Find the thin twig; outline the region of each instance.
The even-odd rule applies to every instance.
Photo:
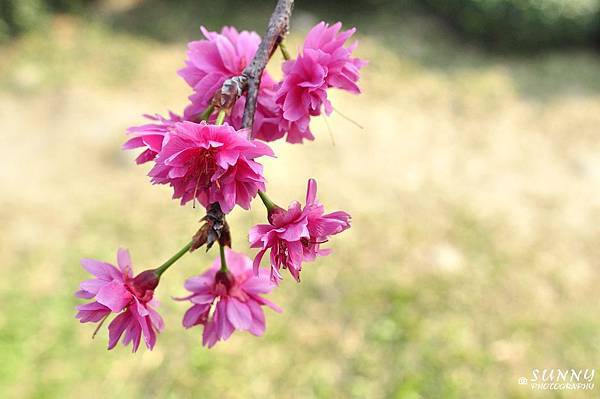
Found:
[[[290,19],[293,7],[294,0],[279,0],[270,18],[266,32],[252,60],[246,67],[241,76],[236,76],[226,80],[221,89],[216,92],[212,104],[216,108],[222,110],[230,110],[245,90],[247,95],[241,128],[248,128],[248,139],[253,139],[253,125],[259,88],[262,75],[271,56],[288,32]],[[212,228],[214,237],[208,238],[207,249],[217,239],[221,239],[221,236],[230,237],[225,216],[221,211],[218,203],[213,203],[207,209],[207,218],[212,218],[213,222]],[[230,240],[225,245],[231,246]]]
[[[269,21],[265,35],[263,37],[254,57],[244,70],[243,74],[247,79],[247,91],[245,108],[243,116],[242,128],[249,128],[248,139],[253,139],[253,134],[252,130],[259,88],[263,72],[270,58],[277,46],[281,41],[287,35],[289,27],[289,22],[293,8],[294,0],[278,0],[277,4]]]
[[[333,108],[335,112],[343,118],[350,122],[359,128],[364,130],[364,127],[360,124],[351,118],[347,116],[335,108]]]
[[[335,146],[335,141],[334,137],[333,132],[327,118],[329,118],[325,115],[323,115],[323,118],[325,122],[332,144],[332,146]]]

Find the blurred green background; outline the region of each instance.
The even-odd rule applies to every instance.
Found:
[[[133,154],[120,151],[127,126],[142,123],[141,114],[183,109],[189,90],[174,72],[183,65],[186,41],[199,37],[199,24],[216,30],[226,23],[262,32],[272,8],[272,1],[2,1],[0,60],[0,257],[4,273],[0,281],[0,398],[597,398],[599,388],[592,392],[536,392],[516,381],[534,368],[598,368],[600,356],[600,299],[600,59],[597,53],[598,1],[513,0],[399,1],[368,0],[347,2],[297,1],[289,48],[294,51],[311,25],[321,19],[359,27],[359,56],[371,60],[361,79],[362,97],[333,93],[334,106],[366,127],[362,131],[335,113],[329,119],[332,138],[322,117],[313,122],[317,141],[303,145],[274,144],[279,159],[265,162],[271,197],[280,203],[303,198],[307,177],[318,177],[320,198],[330,210],[345,209],[353,215],[353,228],[330,242],[336,253],[305,266],[301,285],[288,278],[270,298],[285,308],[284,314],[267,313],[267,332],[261,339],[241,332],[210,350],[201,347],[201,329],[183,330],[179,325],[186,306],[169,298],[183,294],[183,279],[208,267],[216,253],[186,255],[165,277],[157,293],[167,325],[154,351],[131,352],[123,346],[107,353],[105,329],[92,341],[93,325],[80,325],[74,317],[78,282],[87,276],[78,264],[82,256],[114,261],[117,246],[130,247],[137,270],[158,265],[183,245],[197,227],[201,211],[172,202],[169,189],[149,185],[146,166],[136,167]],[[264,210],[257,204],[251,212],[236,211],[230,216],[235,248],[251,255],[244,236],[251,225],[264,220]],[[270,67],[275,75],[281,60],[277,53]]]

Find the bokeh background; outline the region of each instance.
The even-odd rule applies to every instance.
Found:
[[[359,27],[359,56],[371,60],[361,78],[363,96],[333,93],[334,106],[366,128],[362,130],[335,113],[329,118],[331,136],[322,117],[312,123],[318,139],[304,145],[274,144],[279,159],[265,162],[271,197],[281,204],[304,197],[307,177],[318,177],[320,198],[330,210],[345,209],[353,215],[353,228],[330,242],[336,253],[305,266],[301,285],[287,278],[271,298],[285,308],[284,314],[268,313],[265,337],[239,333],[209,351],[201,346],[201,330],[179,327],[186,306],[169,298],[183,294],[182,280],[207,268],[216,253],[187,255],[166,274],[157,293],[167,324],[155,350],[131,354],[128,347],[106,352],[107,331],[92,340],[93,325],[78,325],[73,293],[86,274],[79,266],[81,256],[114,261],[117,246],[129,247],[138,270],[158,265],[183,245],[197,227],[201,211],[172,202],[168,188],[149,185],[146,166],[136,167],[133,154],[120,151],[126,127],[143,122],[140,114],[182,110],[190,91],[174,72],[183,65],[187,41],[198,38],[201,23],[214,30],[226,24],[263,32],[274,1],[2,0],[0,4],[0,302],[0,398],[577,398],[598,397],[600,386],[591,392],[534,392],[516,382],[535,368],[597,368],[600,360],[600,113],[599,2],[595,0],[297,1],[288,48],[294,51],[311,25],[322,19]],[[264,211],[258,203],[250,212],[235,211],[230,218],[234,233],[234,247],[251,255],[244,238],[250,225],[264,220]],[[270,69],[277,75],[281,57],[276,53]]]

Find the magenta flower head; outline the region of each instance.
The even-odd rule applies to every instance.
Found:
[[[159,279],[153,270],[147,270],[134,277],[129,252],[124,249],[119,249],[117,255],[118,270],[114,265],[91,259],[81,259],[83,268],[96,277],[81,283],[76,296],[85,299],[93,299],[92,302],[76,306],[78,311],[76,316],[81,323],[92,322],[100,322],[98,329],[107,317],[112,313],[118,314],[109,325],[109,342],[108,349],[114,348],[124,333],[123,344],[128,345],[131,341],[133,353],[137,351],[142,335],[146,346],[150,349],[154,348],[157,333],[164,328],[163,320],[155,309],[159,302],[152,298],[154,290],[158,284]]]
[[[222,212],[229,213],[237,203],[245,209],[249,209],[251,200],[255,197],[258,191],[266,189],[262,165],[253,160],[263,155],[274,156],[273,152],[266,144],[255,140],[251,141],[247,140],[245,131],[237,131],[230,125],[214,125],[184,121],[176,124],[170,133],[156,159],[156,163],[149,173],[154,184],[170,184],[174,190],[173,198],[180,198],[182,205],[195,198],[205,207],[212,203],[219,202]]]
[[[161,149],[166,136],[170,130],[174,127],[175,123],[184,120],[179,116],[170,111],[168,119],[157,114],[153,116],[151,115],[143,115],[148,119],[152,120],[152,123],[131,127],[127,130],[128,140],[123,144],[123,149],[129,150],[142,147],[146,149],[136,158],[136,163],[139,164],[154,160],[156,156]]]
[[[324,22],[320,22],[307,34],[303,47],[304,53],[319,59],[319,63],[327,69],[327,74],[325,78],[327,86],[337,88],[348,91],[355,94],[360,94],[360,89],[356,83],[359,79],[359,70],[368,63],[364,60],[352,57],[352,53],[359,43],[355,41],[347,47],[344,47],[345,42],[357,31],[353,28],[343,32],[339,32],[342,26],[340,21],[330,26]]]
[[[285,62],[283,66],[284,78],[280,85],[276,94],[276,102],[281,108],[280,131],[287,131],[287,141],[291,143],[300,143],[305,139],[310,140],[314,139],[309,127],[310,117],[320,115],[323,107],[327,115],[331,114],[333,108],[327,96],[327,89],[334,87],[349,91],[353,93],[361,93],[356,83],[359,78],[359,69],[367,63],[357,58],[352,58],[352,51],[356,48],[357,42],[345,48],[344,43],[356,32],[354,28],[340,33],[341,23],[337,23],[331,26],[321,22],[311,29],[306,38],[301,53],[296,59]]]
[[[317,187],[315,179],[309,179],[305,206],[302,210],[300,203],[296,201],[292,202],[286,210],[275,206],[269,209],[269,224],[259,224],[250,229],[249,238],[251,248],[260,248],[253,262],[255,273],[258,273],[260,263],[265,253],[270,250],[271,280],[277,283],[282,279],[280,272],[281,268],[287,269],[298,282],[300,281],[300,273],[303,261],[312,261],[319,255],[324,256],[330,253],[331,249],[321,249],[320,245],[327,241],[329,236],[337,234],[350,227],[350,215],[342,210],[324,215],[324,207],[317,201],[316,194]]]
[[[195,92],[189,97],[191,104],[184,110],[184,117],[188,120],[194,120],[210,105],[214,95],[222,86],[226,79],[241,75],[244,69],[252,59],[260,43],[260,36],[255,32],[242,31],[238,32],[234,27],[224,27],[220,33],[208,31],[205,27],[200,27],[205,39],[189,43],[186,64],[178,73]],[[275,96],[275,83],[268,73],[264,72],[260,83],[254,126],[255,137],[268,141],[281,137],[278,128],[277,107],[274,102]],[[225,120],[239,130],[245,104],[245,95],[238,99],[231,112]]]
[[[188,328],[198,325],[203,325],[203,346],[213,347],[218,341],[228,339],[235,330],[245,330],[256,336],[262,335],[265,330],[265,318],[262,306],[267,306],[278,312],[282,312],[279,307],[261,296],[270,292],[275,287],[267,276],[257,276],[253,273],[251,260],[244,255],[225,248],[225,255],[228,271],[219,270],[220,259],[216,259],[211,268],[201,275],[188,279],[185,284],[185,288],[193,294],[179,300],[189,300],[192,304],[183,317],[183,327]]]

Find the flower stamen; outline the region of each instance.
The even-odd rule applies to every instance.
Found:
[[[107,315],[102,318],[100,322],[97,326],[92,335],[92,339],[94,339],[100,329],[105,321],[110,315],[110,313],[107,314]]]

